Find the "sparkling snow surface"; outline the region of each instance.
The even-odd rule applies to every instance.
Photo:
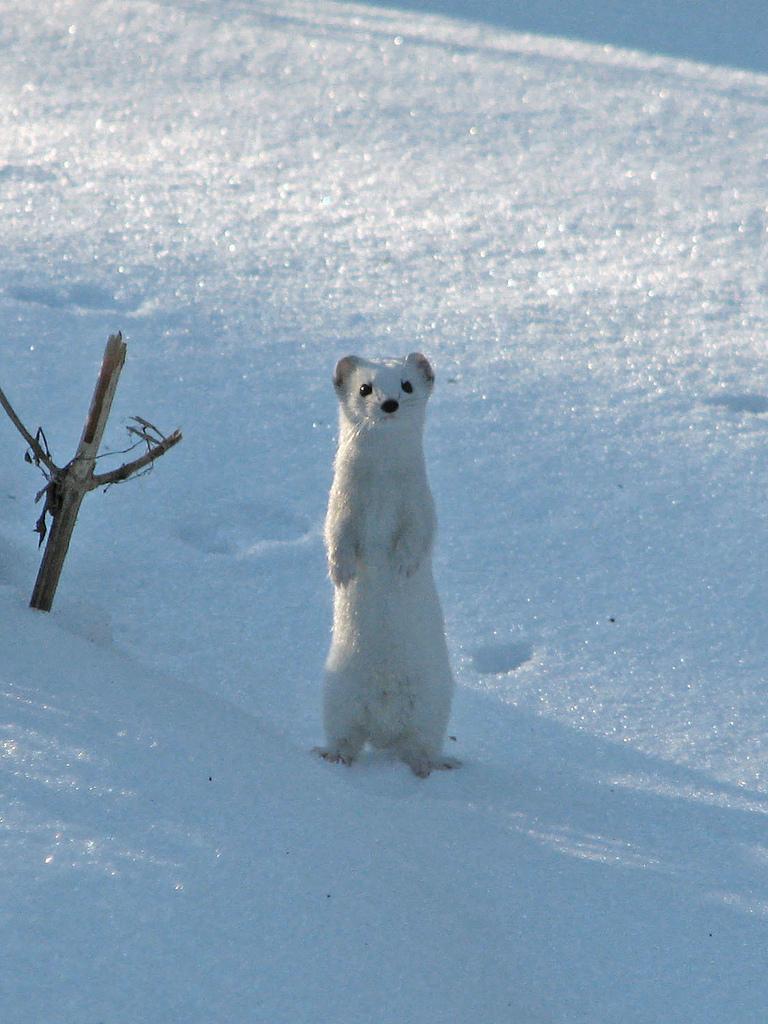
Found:
[[[74,452],[107,334],[122,329],[129,351],[105,445],[124,449],[126,419],[136,413],[186,437],[147,477],[86,498],[52,616],[25,608],[38,563],[32,497],[42,484],[9,421],[0,421],[0,751],[3,766],[0,1018],[9,1024],[311,1024],[326,1020],[402,1024],[760,1024],[768,1001],[767,577],[768,77],[346,3],[60,0],[42,9],[6,2],[0,20],[0,383],[29,427],[42,425],[59,464]],[[332,600],[320,538],[337,426],[331,368],[346,352],[393,355],[424,350],[438,370],[426,445],[441,527],[435,566],[458,683],[449,747],[465,767],[422,782],[380,753],[345,771],[314,760]]]

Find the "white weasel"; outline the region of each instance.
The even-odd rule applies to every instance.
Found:
[[[402,360],[368,361],[355,356],[344,357],[336,366],[334,383],[340,403],[339,441],[325,527],[329,572],[335,588],[332,643],[325,667],[324,716],[327,746],[317,751],[329,761],[351,764],[366,743],[393,751],[421,778],[433,770],[454,767],[459,763],[441,755],[454,686],[446,645],[443,617],[432,574],[431,551],[436,524],[433,500],[427,478],[422,441],[426,406],[435,377],[425,356],[414,352]]]

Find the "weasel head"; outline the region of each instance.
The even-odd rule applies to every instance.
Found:
[[[387,359],[375,362],[352,355],[344,357],[337,363],[333,380],[340,406],[342,425],[347,424],[355,430],[398,431],[422,430],[426,403],[432,391],[434,380],[434,373],[428,359],[420,353],[412,353],[403,359]]]

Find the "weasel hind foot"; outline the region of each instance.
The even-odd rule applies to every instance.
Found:
[[[342,764],[348,766],[352,764],[355,759],[353,755],[326,748],[319,747],[315,747],[312,752],[329,763],[338,764]]]
[[[417,758],[405,761],[409,766],[415,775],[420,778],[426,778],[434,771],[452,770],[461,766],[461,761],[454,758],[446,757],[441,757],[434,760],[423,758]]]

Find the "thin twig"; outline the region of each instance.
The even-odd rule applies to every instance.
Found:
[[[124,449],[115,450],[103,452],[99,454],[95,457],[94,461],[98,461],[107,458],[113,458],[118,455],[123,454],[127,454],[144,444],[146,440],[143,436],[142,439],[135,442]],[[130,434],[130,428],[128,428]]]
[[[88,490],[104,487],[123,481],[148,465],[182,440],[182,434],[180,430],[176,430],[170,435],[155,444],[141,457],[131,462],[124,464],[112,471],[101,474],[94,474],[88,482]]]
[[[46,466],[52,475],[58,474],[59,469],[53,461],[49,454],[45,451],[38,441],[27,429],[21,421],[2,390],[0,388],[0,403],[17,429],[21,434],[33,452],[36,460]]]

